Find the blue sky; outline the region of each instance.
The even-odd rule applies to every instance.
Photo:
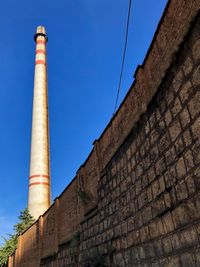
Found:
[[[2,0],[0,6],[0,30],[1,34],[0,49],[0,165],[0,236],[10,233],[20,211],[27,206],[32,109],[34,62],[35,44],[33,38],[37,25],[45,25],[49,37],[48,48],[48,79],[50,122],[50,142],[51,164],[52,194],[52,200],[61,193],[74,176],[79,167],[83,163],[91,149],[93,141],[98,138],[111,118],[113,112],[116,96],[121,64],[128,5],[128,0],[56,0],[31,1],[23,0]],[[119,100],[119,104],[127,92],[133,80],[133,75],[137,65],[142,63],[167,1],[168,0],[132,0],[132,4],[127,52],[121,90]]]

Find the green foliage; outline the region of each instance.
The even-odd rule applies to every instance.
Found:
[[[100,253],[98,249],[99,248],[94,248],[92,249],[87,253],[83,255],[82,260],[82,265],[80,266],[85,267],[105,267],[107,266],[105,262],[105,258]]]
[[[18,215],[19,221],[18,223],[14,225],[14,230],[17,236],[19,236],[21,234],[31,226],[35,220],[34,219],[30,214],[27,208],[25,210],[21,211],[19,217]]]
[[[6,265],[7,261],[9,256],[13,254],[13,253],[17,247],[17,237],[14,235],[9,235],[11,236],[7,239],[4,238],[4,243],[0,249],[0,266],[2,266]]]
[[[6,265],[8,260],[8,257],[13,254],[17,247],[18,237],[21,234],[27,229],[31,226],[34,221],[34,219],[30,214],[27,208],[25,210],[21,211],[19,217],[18,215],[19,222],[14,225],[13,230],[14,228],[14,233],[13,235],[9,235],[9,238],[2,238],[4,239],[4,243],[3,244],[0,248],[0,267],[2,267]]]

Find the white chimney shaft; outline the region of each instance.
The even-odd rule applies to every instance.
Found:
[[[37,32],[34,38],[36,42],[35,70],[34,85],[34,98],[33,103],[32,126],[31,151],[30,164],[29,189],[28,207],[30,214],[36,219],[46,211],[49,207],[51,203],[51,194],[50,177],[49,154],[49,137],[48,114],[48,107],[47,84],[46,54],[46,48],[47,38],[45,28],[42,26],[37,27]]]

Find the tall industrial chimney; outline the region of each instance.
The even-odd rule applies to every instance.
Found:
[[[36,219],[46,211],[49,207],[51,203],[50,175],[49,156],[49,138],[48,115],[48,108],[47,85],[47,80],[46,57],[46,44],[48,40],[44,26],[38,26],[37,31],[34,37],[36,44],[35,66],[34,89],[33,109],[32,118],[32,133],[31,146],[30,167],[29,186],[28,207],[30,214]]]

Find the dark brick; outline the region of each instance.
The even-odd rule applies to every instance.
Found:
[[[174,230],[174,226],[171,214],[169,211],[165,216],[162,217],[162,221],[164,229],[165,232],[168,233],[173,231]]]
[[[185,163],[187,171],[188,173],[194,166],[194,161],[193,157],[192,152],[193,151],[189,150],[185,153],[184,157],[185,161]]]
[[[138,206],[140,210],[147,202],[149,200],[147,199],[147,195],[146,191],[144,191],[141,193],[142,194],[138,196]]]
[[[171,168],[164,174],[166,186],[168,188],[170,188],[175,184],[176,180],[176,171],[174,167]]]
[[[153,198],[155,199],[159,193],[159,190],[160,186],[158,180],[157,180],[153,182],[152,186]]]
[[[182,108],[181,103],[179,99],[180,98],[176,98],[171,109],[171,111],[174,118],[179,112],[180,112]]]
[[[189,129],[187,129],[183,132],[183,136],[184,142],[186,146],[186,147],[190,145],[191,145],[192,141],[192,137]]]
[[[196,189],[195,186],[194,180],[192,176],[188,176],[188,178],[187,176],[185,180],[186,182],[189,195],[194,193]]]
[[[173,250],[175,251],[181,248],[181,243],[179,237],[177,233],[176,233],[172,235],[171,238]]]
[[[172,204],[171,198],[169,193],[167,191],[164,195],[164,197],[165,205],[167,209],[171,208]]]
[[[180,98],[182,103],[185,104],[188,100],[193,91],[193,89],[192,85],[190,81],[188,81],[181,87],[180,94],[179,92]]]
[[[153,129],[150,134],[150,142],[151,146],[155,144],[154,143],[158,140],[159,136],[160,135],[158,131],[155,130],[157,129]]]
[[[200,112],[200,91],[196,92],[196,93],[189,102],[188,105],[189,111],[192,118],[193,120]]]
[[[189,247],[198,245],[198,237],[196,231],[193,229],[187,229],[184,231],[182,231],[179,233],[179,237],[182,244],[182,247],[186,248]]]
[[[131,166],[131,162],[128,162],[127,166],[128,172],[128,174],[131,173],[132,167]],[[114,185],[113,184],[113,186],[114,186]]]
[[[149,223],[153,216],[152,214],[152,210],[151,206],[147,206],[149,207],[144,208],[142,212],[143,223],[145,223],[143,224]]]
[[[200,152],[199,154],[200,148],[200,140],[197,141],[199,142],[197,142],[193,145],[191,149],[193,154],[194,162],[195,164],[199,164],[200,162]]]
[[[134,155],[133,155],[131,159],[131,167],[133,170],[136,165],[136,161]]]
[[[173,257],[169,257],[168,260],[169,261],[167,266],[170,267],[181,267],[180,262],[180,260],[178,256],[171,256]]]
[[[141,245],[139,248],[138,246],[139,252],[139,256],[140,260],[144,259],[145,257],[145,252],[143,247]]]
[[[147,194],[148,202],[151,202],[153,198],[152,188],[150,185],[147,189]]]
[[[148,152],[150,147],[150,143],[149,138],[145,138],[144,143],[145,151]]]
[[[179,202],[180,201],[187,198],[188,197],[187,188],[185,182],[182,182],[176,185],[177,198]]]
[[[199,167],[194,171],[193,175],[193,179],[194,179],[195,186],[197,189],[198,191],[200,188],[200,167]]]
[[[172,203],[172,206],[176,206],[177,202],[177,199],[175,187],[173,187],[172,189],[171,187],[170,194],[171,199]]]
[[[144,126],[145,130],[145,133],[148,134],[149,134],[150,128],[149,121],[146,121]]]
[[[192,50],[192,54],[195,62],[198,62],[200,58],[200,53],[199,49],[200,45],[200,39],[196,41],[193,45]]]
[[[136,244],[140,243],[141,239],[140,238],[140,233],[137,229],[136,231],[133,231],[133,245],[138,245]]]
[[[175,148],[173,145],[171,148],[166,151],[165,156],[166,165],[168,166],[172,164],[172,162],[173,164],[176,157],[176,153]]]
[[[161,176],[159,180],[159,193],[163,192],[165,189],[165,183],[164,176]]]
[[[183,78],[184,78],[182,71],[179,71],[176,75],[173,81],[173,86],[176,92],[179,90],[183,82]]]
[[[156,131],[160,134],[162,134],[165,130],[165,124],[164,119],[160,119],[160,120],[155,126]]]
[[[167,90],[165,94],[165,97],[168,107],[174,99],[174,94],[173,90]]]
[[[139,165],[138,163],[138,166],[136,168],[136,174],[137,180],[139,177],[140,179],[143,173],[143,167],[141,162]]]
[[[156,167],[156,174],[157,176],[162,174],[165,170],[166,169],[165,160],[163,156],[158,162],[157,160]]]
[[[180,114],[180,119],[182,127],[184,128],[188,126],[190,122],[190,116],[187,108],[186,106]]]
[[[155,179],[156,175],[155,169],[153,165],[148,171],[148,176],[149,182],[151,182]]]
[[[177,177],[179,179],[181,179],[186,173],[186,169],[184,159],[182,156],[178,161],[176,165]]]
[[[158,159],[159,155],[159,151],[157,145],[155,144],[150,150],[150,156],[151,162],[154,162]]]
[[[196,266],[193,255],[191,254],[188,253],[181,255],[181,266],[184,267],[196,267]]]
[[[135,222],[134,217],[130,217],[127,222],[127,228],[128,232],[133,230],[135,226]]]
[[[196,251],[195,252],[196,265],[197,267],[200,266],[200,251],[198,250]]]
[[[161,198],[155,200],[155,201],[152,205],[152,209],[153,217],[157,217],[158,216],[164,212],[166,208],[165,207],[165,202],[163,197],[159,197]]]
[[[129,147],[126,152],[127,157],[128,161],[131,157],[131,148]],[[123,167],[123,164],[120,165]]]
[[[168,258],[164,258],[166,259],[160,259],[159,263],[160,261],[160,266],[164,267],[168,267],[169,263],[169,262]]]
[[[147,174],[144,174],[142,177],[142,185],[143,189],[146,188],[146,187],[149,183]]]
[[[161,114],[163,114],[165,111],[167,107],[167,104],[164,98],[162,98],[161,102],[160,100],[160,105],[159,106]]]
[[[195,86],[200,84],[200,66],[198,66],[194,72],[192,76],[192,81]]]
[[[121,227],[122,231],[123,236],[125,233],[126,235],[128,231],[127,222],[123,222],[125,223],[122,223]]]
[[[170,142],[170,137],[168,132],[167,131],[161,139],[160,138],[159,147],[160,153],[162,153],[170,146],[171,140]]]
[[[172,119],[172,115],[170,110],[167,110],[164,116],[165,122],[167,126],[171,123]]]
[[[176,209],[172,211],[173,220],[177,227],[180,227],[185,225],[189,223],[191,219],[189,214],[185,206],[182,205],[182,206],[177,207]]]
[[[136,213],[136,210],[134,201],[131,201],[129,205],[130,205],[130,212],[132,215]]]
[[[160,235],[159,234],[157,223],[159,221],[154,221],[149,224],[149,228],[150,236],[153,238],[155,238]]]
[[[120,189],[121,193],[126,191],[127,189],[127,183],[125,179],[123,182],[122,180],[122,183],[120,185]]]
[[[186,75],[190,74],[193,68],[193,63],[191,57],[187,57],[187,58],[184,63],[183,66],[183,70],[185,75]]]
[[[143,248],[145,256],[146,259],[151,258],[155,257],[154,256],[154,249],[153,244],[149,243],[145,244],[144,243]]]
[[[157,257],[160,257],[164,254],[163,249],[163,245],[161,240],[160,239],[153,242],[154,246],[155,255],[157,255]]]
[[[179,121],[177,120],[175,120],[170,127],[169,130],[172,142],[176,139],[181,132],[181,126]]]
[[[183,141],[182,136],[179,136],[175,142],[174,145],[176,153],[176,156],[179,157],[183,152],[185,148],[184,142]]]
[[[136,195],[137,195],[141,192],[142,186],[140,178],[136,183],[135,185],[136,187]]]
[[[156,112],[156,121],[159,121],[161,118],[162,117],[159,109],[157,107]]]
[[[149,231],[148,226],[144,226],[146,227],[142,227],[140,230],[140,235],[142,244],[143,243],[148,241],[150,237],[149,236]]]
[[[172,252],[172,248],[171,237],[169,236],[165,238],[163,238],[162,242],[163,240],[162,244],[163,242],[163,249],[165,254],[168,254]]]

